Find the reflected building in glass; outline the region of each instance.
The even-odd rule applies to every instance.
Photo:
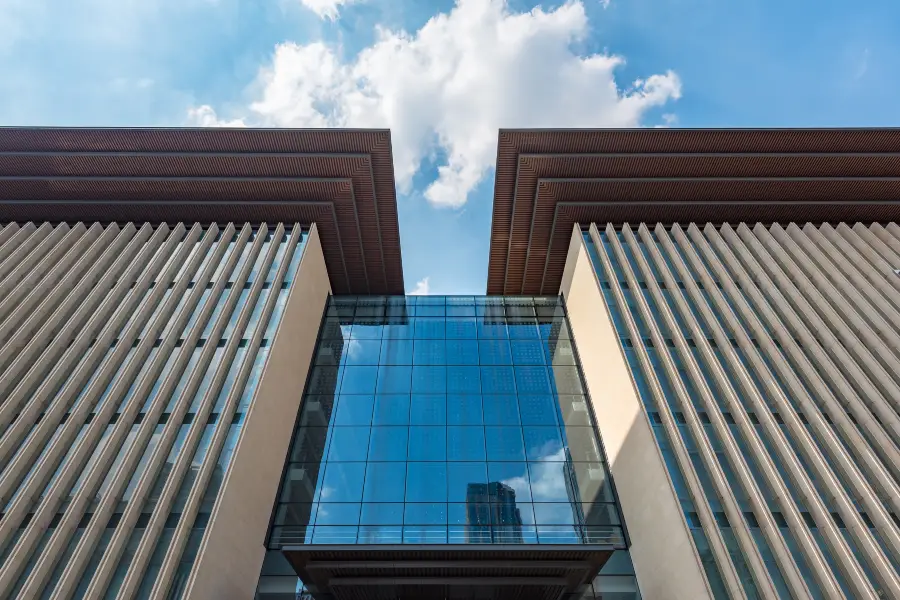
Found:
[[[488,483],[469,483],[466,498],[467,523],[466,534],[466,543],[523,543],[522,528],[523,523],[520,511],[516,505],[516,491],[511,487],[501,482],[492,482]]]
[[[899,130],[504,130],[499,133],[486,295],[406,296],[389,130],[0,128],[0,597],[45,599],[464,600],[594,600],[900,598],[900,226]]]

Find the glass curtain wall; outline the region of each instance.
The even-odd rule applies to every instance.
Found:
[[[264,575],[292,575],[277,549],[296,544],[605,544],[625,549],[625,536],[599,438],[593,422],[562,300],[555,297],[333,297],[328,305],[274,515]]]

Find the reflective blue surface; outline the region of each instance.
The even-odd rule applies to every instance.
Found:
[[[564,308],[558,298],[426,297],[335,297],[330,300],[304,397],[270,535],[269,548],[306,543],[323,544],[592,543],[625,547],[621,522],[578,367]]]

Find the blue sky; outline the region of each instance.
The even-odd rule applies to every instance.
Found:
[[[521,0],[205,0],[0,0],[0,125],[130,125],[388,126],[392,128],[405,276],[410,292],[426,279],[430,293],[483,293],[486,279],[497,127],[549,126],[897,126],[899,122],[897,67],[900,63],[900,3],[874,0],[853,3],[761,0],[590,0],[536,3]]]

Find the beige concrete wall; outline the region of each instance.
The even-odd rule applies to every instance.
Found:
[[[314,226],[309,235],[293,286],[234,455],[196,563],[185,597],[195,600],[253,599],[265,551],[265,539],[293,429],[330,286],[319,237]]]
[[[591,401],[631,541],[631,554],[642,595],[645,600],[699,600],[712,597],[673,487],[623,354],[578,225],[574,229],[560,291],[564,297]]]

